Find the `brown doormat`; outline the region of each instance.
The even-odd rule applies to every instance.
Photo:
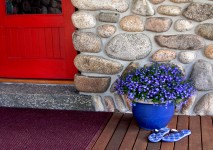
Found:
[[[0,108],[0,149],[22,149],[32,150],[36,149],[43,150],[81,150],[88,149],[92,142],[94,142],[103,129],[113,113],[95,112],[90,112],[55,110],[27,109],[10,108]]]

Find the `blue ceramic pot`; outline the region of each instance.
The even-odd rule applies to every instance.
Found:
[[[173,103],[168,104],[166,108],[165,104],[156,105],[144,103],[134,102],[132,108],[133,115],[140,128],[142,128],[148,130],[159,129],[165,127],[166,127],[172,118],[174,113],[175,107]]]

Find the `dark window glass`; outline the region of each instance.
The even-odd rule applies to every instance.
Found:
[[[62,0],[6,0],[6,6],[7,14],[11,14],[9,15],[16,14],[61,14],[62,12]]]

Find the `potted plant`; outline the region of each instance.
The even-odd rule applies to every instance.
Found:
[[[140,128],[149,129],[147,130],[159,129],[165,127],[169,122],[174,114],[175,106],[180,106],[185,103],[186,103],[189,98],[196,92],[195,88],[191,80],[186,78],[181,70],[177,65],[168,63],[153,63],[150,65],[146,66],[130,71],[124,75],[120,76],[115,83],[115,89],[119,95],[125,95],[132,103],[132,111],[135,118]]]

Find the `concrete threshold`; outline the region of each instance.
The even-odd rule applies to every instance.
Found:
[[[29,108],[49,109],[70,110],[90,111],[94,111],[95,110],[92,103],[92,97],[88,95],[85,95],[79,94],[73,85],[51,84],[40,84],[18,83],[0,83],[0,106],[3,107]]]

